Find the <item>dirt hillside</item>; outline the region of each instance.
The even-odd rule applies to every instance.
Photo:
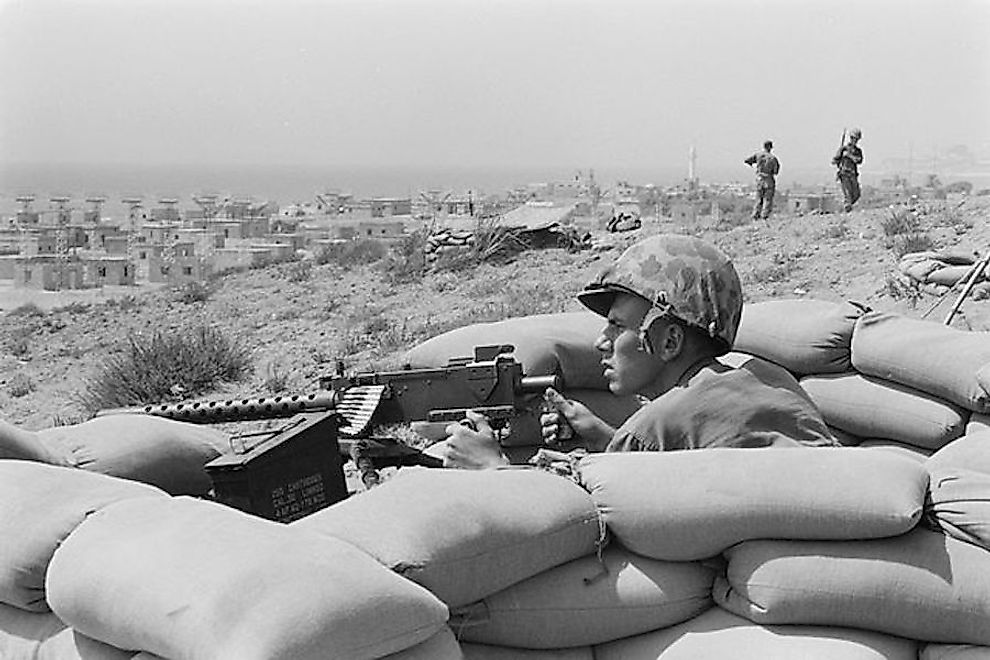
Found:
[[[204,323],[220,328],[252,351],[253,375],[208,394],[206,398],[267,395],[315,389],[318,376],[328,374],[339,359],[350,369],[384,369],[399,366],[403,351],[426,338],[461,325],[528,314],[580,309],[573,296],[603,265],[640,237],[660,232],[694,233],[716,243],[732,256],[743,281],[747,302],[798,297],[838,301],[852,299],[876,308],[921,318],[940,298],[930,292],[910,290],[894,283],[898,260],[896,238],[885,234],[884,223],[894,212],[911,213],[936,249],[985,254],[990,248],[990,197],[973,197],[961,202],[922,202],[910,207],[860,209],[848,214],[775,215],[768,221],[718,226],[678,226],[665,219],[647,219],[639,230],[615,234],[593,229],[590,248],[572,253],[562,249],[527,250],[504,264],[485,263],[471,269],[429,273],[414,282],[399,281],[384,261],[345,267],[333,264],[292,263],[228,275],[202,290],[160,289],[98,304],[76,303],[52,309],[7,309],[0,318],[0,418],[31,430],[84,420],[90,415],[79,400],[102,363],[127,345],[127,337],[143,337]],[[990,301],[967,299],[952,326],[974,330],[990,330]],[[959,293],[950,291],[928,318],[941,322]]]

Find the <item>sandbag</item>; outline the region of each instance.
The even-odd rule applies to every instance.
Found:
[[[606,547],[601,557],[587,556],[551,569],[486,598],[482,602],[451,611],[451,625],[463,641],[522,648],[547,649],[593,645],[679,623],[695,616],[712,606],[711,593],[715,570],[696,562],[666,562],[635,555],[617,545]]]
[[[931,478],[929,499],[926,503],[925,521],[954,538],[977,545],[990,551],[990,473],[956,467],[935,464],[928,466]]]
[[[899,263],[899,270],[915,281],[923,283],[927,282],[930,275],[935,272],[944,267],[944,263],[934,259],[926,259],[909,261],[903,260]]]
[[[926,463],[926,467],[931,471],[960,468],[990,474],[990,434],[985,432],[968,433],[964,436],[949,443],[931,455]]]
[[[918,656],[918,660],[990,660],[990,646],[963,645],[957,644],[928,644],[923,646]]]
[[[928,274],[927,278],[927,282],[951,287],[955,285],[972,271],[972,266],[968,265],[958,265],[956,266],[945,266],[935,270]]]
[[[977,413],[975,412],[970,415],[970,417],[966,427],[966,435],[982,431],[986,433],[990,433],[990,414]]]
[[[735,543],[753,538],[842,539],[874,538],[901,534],[913,528],[921,516],[928,480],[926,469],[918,462],[890,453],[840,447],[812,449],[709,449],[659,453],[595,454],[580,460],[581,479],[615,537],[632,552],[660,560],[689,561],[712,557]]]
[[[428,639],[407,649],[385,656],[384,660],[463,660],[464,656],[461,647],[452,630],[445,626]]]
[[[758,356],[781,365],[796,375],[846,372],[850,370],[850,345],[856,321],[869,309],[857,302],[835,303],[821,300],[789,299],[745,304],[733,349]]]
[[[368,552],[386,566],[430,590],[452,608],[474,602],[553,567],[595,552],[602,534],[600,518],[589,494],[570,480],[534,469],[468,470],[443,470],[423,468],[403,468],[391,479],[373,489],[339,502],[289,525],[343,539]]]
[[[447,621],[447,608],[426,590],[386,569],[366,554],[339,539],[317,536],[207,501],[181,498],[131,500],[111,505],[90,516],[63,543],[53,557],[47,579],[49,601],[55,614],[78,631],[116,647],[143,650],[168,658],[226,660],[314,660],[378,658],[413,646],[435,635]]]
[[[89,514],[115,502],[132,498],[167,497],[164,492],[146,485],[74,469],[21,460],[0,460],[0,601],[33,612],[45,612],[49,610],[45,592],[45,576],[53,554],[58,546]]]
[[[924,463],[932,455],[933,451],[909,444],[886,439],[865,439],[857,446],[862,449],[870,449],[895,452],[912,459]]]
[[[973,545],[920,527],[902,536],[888,539],[855,541],[794,541],[772,540],[748,541],[726,551],[727,577],[717,577],[713,596],[718,604],[757,623],[823,625],[857,627],[932,642],[990,645],[990,552]]]
[[[203,466],[229,448],[225,434],[209,427],[147,415],[123,414],[100,417],[79,424],[45,429],[38,432],[42,442],[53,453],[62,456],[68,464],[86,470],[154,485],[174,495],[206,495],[213,486]]]
[[[593,346],[606,323],[603,318],[589,311],[580,311],[519,317],[496,322],[475,324],[456,329],[434,337],[412,348],[405,356],[405,362],[415,368],[431,368],[445,366],[451,358],[473,356],[475,346],[509,344],[515,347],[515,357],[522,364],[525,375],[561,374],[566,388],[608,389],[600,361],[602,354]]]
[[[858,319],[853,335],[851,359],[853,367],[863,374],[890,381],[922,391],[976,412],[990,412],[990,371],[985,369],[990,361],[990,333],[959,330],[933,321],[912,319],[884,312],[871,312]]]
[[[552,649],[536,650],[467,643],[462,643],[461,645],[465,660],[595,660],[592,647],[584,647],[561,649]]]
[[[30,612],[0,603],[0,657],[4,660],[128,660],[135,652],[118,649],[89,638],[69,628],[55,615],[49,612],[45,613]]]
[[[845,446],[857,446],[863,442],[864,438],[848,432],[831,425],[827,425],[830,432],[840,445]]]
[[[52,464],[60,463],[60,457],[49,450],[40,440],[37,432],[25,430],[0,419],[0,459],[16,459],[33,461]]]
[[[800,625],[786,626],[760,626],[716,607],[689,621],[676,626],[594,647],[594,660],[717,660],[730,658],[736,660],[916,660],[917,645],[914,641],[871,631],[832,627]]]
[[[950,441],[963,435],[969,413],[966,409],[930,394],[897,383],[854,373],[808,376],[801,379],[800,384],[816,404],[827,424],[865,438],[884,438],[929,449],[937,449]]]

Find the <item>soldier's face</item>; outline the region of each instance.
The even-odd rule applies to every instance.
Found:
[[[649,308],[649,303],[641,297],[620,292],[615,298],[608,314],[608,322],[594,346],[602,353],[602,363],[605,377],[611,392],[617,395],[623,395],[649,392],[664,364],[659,358],[646,352],[640,341],[639,329],[645,315]]]

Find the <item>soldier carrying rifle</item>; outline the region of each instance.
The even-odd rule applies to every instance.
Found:
[[[863,161],[863,154],[858,144],[862,134],[860,128],[854,128],[848,132],[848,138],[844,132],[839,149],[831,161],[837,168],[836,177],[841,186],[845,200],[844,211],[849,212],[862,194],[858,180],[858,167]]]

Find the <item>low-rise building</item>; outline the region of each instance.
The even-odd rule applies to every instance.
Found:
[[[17,257],[14,270],[14,286],[44,290],[85,289],[85,271],[83,262],[77,260],[57,259],[53,255],[26,256]]]
[[[410,198],[376,198],[370,200],[370,214],[372,218],[383,218],[397,216],[407,216],[412,214],[412,202]]]
[[[92,286],[104,286],[108,285],[119,286],[127,286],[134,285],[136,280],[136,269],[126,257],[112,256],[92,258],[83,262],[85,269],[86,282]]]

